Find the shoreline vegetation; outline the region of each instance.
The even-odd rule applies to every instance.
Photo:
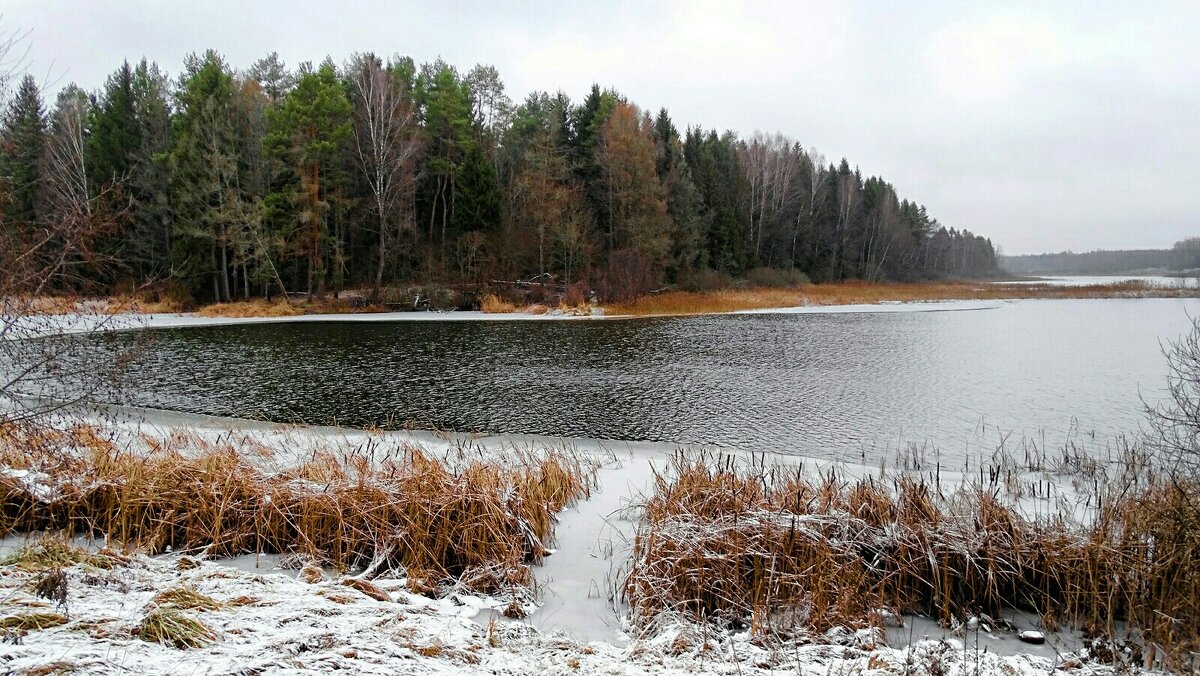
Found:
[[[682,316],[803,307],[979,300],[1159,298],[1200,298],[1200,289],[1183,285],[1159,286],[1134,279],[1091,285],[1060,285],[1041,282],[1036,278],[995,281],[874,282],[852,281],[782,286],[744,286],[701,291],[669,290],[644,295],[623,303],[594,304],[578,299],[553,296],[527,303],[486,292],[473,301],[474,307],[485,314],[516,314],[619,318],[641,316]],[[193,307],[161,295],[118,296],[88,300],[69,296],[36,299],[28,304],[31,312],[50,315],[75,313],[186,314],[210,318],[272,318],[330,314],[377,314],[415,311],[411,304],[370,303],[363,294],[351,291],[337,298],[320,300],[259,298]],[[446,305],[429,309],[451,316],[463,306]]]
[[[952,473],[914,454],[882,468],[808,467],[803,459],[684,451],[655,462],[652,486],[619,516],[637,524],[629,565],[613,583],[629,610],[621,625],[634,641],[626,648],[547,636],[513,625],[458,623],[458,637],[444,642],[412,638],[468,608],[519,619],[537,610],[539,592],[530,568],[549,555],[558,511],[598,489],[596,468],[615,459],[556,447],[490,450],[450,440],[443,454],[369,434],[357,441],[331,445],[297,427],[274,439],[237,431],[199,433],[176,425],[159,434],[61,418],[56,426],[5,425],[0,430],[0,533],[48,533],[0,559],[1,585],[13,600],[0,605],[0,624],[22,637],[15,655],[63,654],[72,668],[105,670],[87,655],[162,656],[162,651],[184,651],[208,663],[257,646],[256,661],[320,669],[287,648],[292,623],[312,624],[374,602],[423,616],[421,628],[379,638],[388,648],[337,653],[353,670],[396,650],[436,671],[463,669],[555,644],[553,655],[535,655],[562,672],[575,672],[597,650],[608,658],[592,665],[596,674],[618,662],[648,673],[668,662],[685,672],[705,664],[728,672],[749,653],[756,672],[826,667],[835,654],[848,674],[868,668],[933,673],[957,665],[967,673],[1045,673],[1056,668],[1085,668],[1095,674],[1195,668],[1199,601],[1196,485],[1164,479],[1144,447],[1123,443],[1105,460],[1077,448],[1000,450],[976,471]],[[1015,637],[1014,612],[1027,616],[1044,636],[1071,629],[1082,633],[1082,642],[1054,658],[969,651],[972,633]],[[247,575],[221,565],[223,556],[280,553],[299,576],[245,585]],[[930,616],[960,639],[933,641],[909,636],[910,614]],[[98,600],[132,578],[144,600],[115,611]],[[329,629],[308,660],[364,640]],[[270,629],[247,632],[245,623],[276,613],[289,615]],[[98,538],[101,549],[78,547],[79,536]],[[813,660],[818,648],[841,650]]]
[[[1092,653],[1124,653],[1128,663],[1194,671],[1200,640],[1196,622],[1200,593],[1195,577],[1200,561],[1196,514],[1200,488],[1194,481],[1170,481],[1142,447],[1122,443],[1113,462],[1104,464],[1067,449],[1059,456],[1026,453],[1025,461],[1000,453],[975,477],[947,485],[933,472],[882,471],[860,478],[831,469],[816,476],[766,461],[741,463],[716,455],[678,453],[656,478],[654,491],[645,502],[624,591],[635,626],[652,626],[660,614],[682,613],[699,623],[746,628],[753,634],[789,637],[887,626],[905,616],[927,616],[950,628],[986,625],[986,631],[1016,631],[1005,618],[1015,612],[1034,616],[1042,633],[1076,628]],[[1042,484],[1045,476],[1076,483],[1073,491]]]
[[[433,590],[451,579],[476,592],[496,594],[527,586],[531,578],[527,564],[539,563],[552,543],[554,514],[578,499],[586,498],[594,482],[594,465],[564,452],[526,453],[515,450],[505,458],[429,457],[417,446],[314,448],[304,459],[279,470],[261,466],[277,452],[248,435],[211,439],[178,428],[165,437],[123,440],[100,425],[77,423],[63,429],[17,425],[0,425],[0,533],[48,531],[96,536],[121,542],[149,555],[190,550],[213,558],[251,553],[285,554],[339,570],[360,569],[369,578],[395,569],[404,570],[414,590]]]
[[[1200,296],[1198,289],[1179,287],[1158,287],[1136,279],[1090,286],[1064,286],[1042,283],[1008,283],[965,281],[919,282],[911,283],[850,281],[783,288],[764,287],[700,292],[674,291],[643,296],[629,303],[613,305],[606,309],[613,315],[690,315],[798,307],[968,300],[1061,299],[1082,298],[1179,298]]]

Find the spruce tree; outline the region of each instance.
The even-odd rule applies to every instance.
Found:
[[[46,142],[47,118],[40,92],[32,75],[26,75],[20,82],[9,108],[5,113],[0,139],[0,179],[5,181],[10,199],[4,210],[4,221],[12,227],[30,227],[38,218],[39,162]]]
[[[128,183],[132,206],[128,254],[132,259],[132,268],[142,281],[163,278],[169,274],[173,212],[171,206],[171,174],[169,160],[171,145],[171,119],[168,99],[169,87],[166,77],[156,65],[143,59],[135,69],[132,85],[134,112],[138,130],[138,145],[130,152],[132,168]]]
[[[120,68],[108,77],[102,94],[93,109],[87,152],[89,163],[94,179],[99,182],[112,182],[127,179],[133,160],[133,155],[141,145],[140,132],[135,110],[134,91],[134,69],[125,61]]]
[[[177,213],[172,244],[172,259],[175,273],[191,286],[193,291],[217,300],[229,300],[230,292],[227,259],[228,232],[232,226],[230,204],[237,178],[237,152],[230,116],[232,78],[221,56],[210,50],[201,56],[189,55],[176,94],[178,113],[175,119],[173,145],[171,156],[173,175],[173,202]]]

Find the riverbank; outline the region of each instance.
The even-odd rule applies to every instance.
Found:
[[[1033,299],[1179,298],[1197,297],[1200,293],[1196,288],[1155,286],[1142,281],[1133,280],[1097,285],[1064,286],[1041,282],[1025,282],[951,281],[908,283],[851,281],[786,288],[729,289],[703,292],[672,291],[644,296],[632,302],[605,307],[607,314],[622,316],[666,316],[712,314],[781,308],[953,301],[989,301]]]
[[[986,621],[942,627],[907,616],[898,629],[879,609],[882,601],[865,592],[837,592],[868,614],[822,630],[799,623],[782,632],[770,616],[737,620],[737,612],[706,623],[660,608],[633,624],[611,597],[626,584],[644,584],[661,574],[664,560],[686,577],[677,555],[729,531],[702,525],[717,503],[733,506],[730,517],[755,533],[778,526],[798,534],[797,524],[839,523],[853,532],[865,512],[830,520],[843,505],[818,503],[809,516],[793,515],[796,493],[786,486],[786,505],[764,505],[772,516],[754,513],[755,486],[768,485],[763,474],[886,487],[884,468],[747,454],[713,456],[716,484],[695,483],[695,468],[682,473],[667,445],[302,427],[142,411],[112,409],[100,421],[74,426],[62,449],[87,459],[83,466],[47,457],[38,465],[6,455],[4,514],[45,521],[51,512],[97,525],[104,506],[87,495],[111,496],[122,491],[151,502],[178,490],[213,494],[210,500],[158,500],[159,518],[196,536],[189,544],[123,551],[114,536],[107,550],[80,553],[61,542],[37,543],[0,561],[1,621],[22,640],[0,648],[7,667],[19,671],[55,661],[63,669],[108,674],[132,668],[149,673],[169,672],[184,664],[203,673],[253,665],[259,669],[317,672],[339,667],[363,673],[729,673],[852,673],[902,671],[1020,675],[1083,667],[1092,675],[1118,672],[1102,653],[1088,652],[1078,635],[1045,632],[1046,645],[1033,647],[1017,640],[1015,631]],[[468,466],[501,462],[533,469],[539,457],[568,457],[596,468],[595,483],[581,501],[554,514],[555,543],[545,538],[544,560],[516,585],[536,591],[535,596],[514,595],[515,587],[472,586],[459,575],[432,580],[417,567],[377,568],[372,574],[338,566],[302,536],[306,523],[324,530],[339,496],[370,501],[393,476],[415,471],[441,485]],[[218,556],[255,541],[231,537],[271,525],[273,513],[287,514],[301,557],[276,558],[283,570],[238,570]],[[1066,481],[1051,490],[1010,466],[997,490],[1042,517],[1057,503],[1083,504]],[[477,483],[457,492],[466,503],[488,504],[496,495],[513,495],[501,482]],[[921,482],[926,500],[949,499],[966,476],[939,470],[936,486]],[[987,542],[1012,531],[1014,515],[976,525],[968,540]],[[687,567],[702,576],[723,560],[757,569],[751,558],[701,557]],[[113,514],[127,535],[159,525],[139,523],[130,503]],[[691,505],[668,526],[652,501],[664,498]],[[144,470],[165,462],[172,473],[184,469],[184,481],[151,481]],[[661,556],[651,569],[624,570],[634,547],[641,565]],[[260,475],[269,492],[241,481],[249,467]],[[506,547],[528,557],[526,540],[505,536]],[[680,595],[681,611],[691,602],[675,581],[662,592]],[[367,547],[374,541],[356,527],[345,532]],[[873,548],[885,543],[867,530],[859,534]],[[906,470],[919,477],[931,468],[906,462]],[[811,551],[803,548],[781,552],[783,562]],[[371,479],[345,481],[345,467]],[[679,517],[694,521],[699,528],[679,530]],[[1142,673],[1121,656],[1123,673]],[[953,519],[932,532],[954,533]],[[864,504],[878,506],[883,496],[872,493]],[[1016,621],[1038,628],[1037,615]],[[450,523],[459,511],[438,509]],[[1053,458],[1025,459],[1041,467]],[[645,547],[657,537],[665,547]],[[168,635],[155,634],[166,620]]]
[[[351,297],[318,301],[254,300],[215,304],[184,313],[176,303],[129,298],[81,299],[42,299],[30,303],[22,314],[47,318],[35,333],[41,334],[56,326],[90,326],[98,323],[107,328],[175,327],[243,323],[302,321],[481,321],[619,319],[655,316],[684,316],[762,311],[819,311],[823,308],[844,308],[848,311],[888,311],[900,304],[912,310],[985,309],[1000,301],[1046,299],[1200,298],[1200,288],[1162,285],[1142,280],[1127,280],[1096,284],[1080,284],[1024,279],[1017,281],[951,281],[912,283],[851,281],[790,287],[765,287],[726,289],[700,292],[670,291],[647,295],[630,302],[590,307],[554,307],[538,304],[522,307],[504,303],[487,303],[482,310],[401,310],[385,305],[356,304]]]
[[[465,593],[434,599],[410,592],[400,580],[379,581],[372,597],[336,579],[308,583],[283,575],[232,570],[216,563],[175,556],[157,559],[124,555],[63,566],[61,581],[70,591],[69,616],[30,592],[45,569],[5,566],[0,588],[7,596],[6,631],[21,638],[0,646],[7,673],[170,674],[272,673],[447,674],[798,674],[802,675],[920,673],[1032,676],[1054,672],[1056,667],[1082,669],[1095,676],[1144,672],[1022,654],[1004,655],[973,649],[965,639],[919,640],[904,648],[888,648],[871,632],[851,632],[832,644],[781,646],[758,641],[749,632],[708,634],[677,624],[665,628],[657,637],[623,647],[601,642],[585,643],[516,623],[477,624],[467,616],[488,601]]]

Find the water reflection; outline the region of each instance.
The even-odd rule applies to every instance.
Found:
[[[1056,445],[1073,426],[1102,438],[1137,427],[1141,409],[1139,393],[1157,398],[1166,372],[1158,341],[1180,335],[1200,309],[1197,299],[1022,301],[983,311],[867,314],[755,315],[600,322],[297,323],[160,330],[133,377],[140,385],[132,403],[196,412],[359,426],[416,427],[704,444],[835,458],[876,459],[908,441],[933,442],[946,456],[993,446],[1003,433],[1031,436]]]

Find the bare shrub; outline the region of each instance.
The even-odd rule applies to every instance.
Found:
[[[1200,478],[1200,319],[1194,319],[1191,331],[1178,339],[1167,342],[1162,349],[1168,367],[1167,384],[1167,397],[1160,403],[1149,403],[1143,399],[1148,421],[1147,442],[1167,463],[1174,477],[1194,480]]]
[[[566,285],[566,287],[561,298],[560,304],[568,308],[583,308],[588,306],[588,290],[586,284],[579,282]]]
[[[629,249],[623,249],[612,252],[600,274],[595,287],[602,300],[613,302],[622,302],[632,300],[653,289],[657,280],[652,263],[636,251]]]
[[[788,269],[759,267],[750,270],[745,273],[745,280],[748,285],[754,287],[792,287],[806,285],[811,283],[809,277],[801,271],[793,268]]]

